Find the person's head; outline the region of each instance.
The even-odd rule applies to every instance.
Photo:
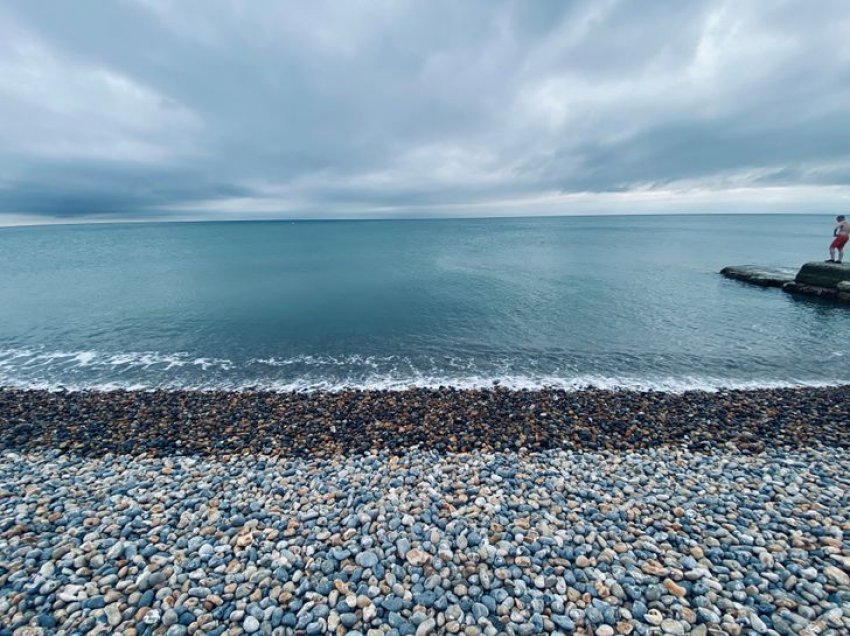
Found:
[[[843,215],[839,215],[835,218],[838,222],[842,222],[845,220],[845,216]]]

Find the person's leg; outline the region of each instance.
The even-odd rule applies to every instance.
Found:
[[[843,247],[842,236],[836,236],[830,244],[829,249],[830,259],[826,262],[836,262],[836,250],[841,251]],[[839,255],[839,260],[841,257]]]
[[[839,235],[836,239],[832,245],[836,248],[837,254],[837,259],[834,261],[837,263],[842,263],[845,244],[849,241],[846,235]]]

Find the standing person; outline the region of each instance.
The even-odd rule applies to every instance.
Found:
[[[843,248],[850,238],[850,222],[847,221],[844,215],[840,215],[836,217],[837,224],[833,233],[835,237],[829,247],[830,259],[826,261],[828,262],[841,264],[843,260]],[[837,260],[835,257],[837,252]]]

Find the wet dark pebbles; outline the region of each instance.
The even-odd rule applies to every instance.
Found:
[[[152,456],[266,454],[294,457],[317,457],[374,450],[399,451],[414,448],[447,452],[538,451],[558,449],[596,451],[633,451],[669,445],[707,453],[720,448],[753,454],[768,450],[850,446],[850,386],[835,387],[673,393],[616,391],[506,390],[413,389],[405,391],[349,391],[322,393],[160,391],[64,392],[0,389],[0,448],[17,451],[50,448],[92,457],[110,453],[146,453]]]

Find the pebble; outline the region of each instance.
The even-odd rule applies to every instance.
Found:
[[[362,567],[367,568],[372,568],[376,566],[379,562],[379,557],[373,552],[369,551],[365,551],[358,554],[356,558],[356,563]]]
[[[229,458],[245,453],[255,456],[270,453],[295,457],[332,457],[342,454],[370,454],[373,449],[402,452],[412,448],[445,452],[534,452],[558,449],[593,451],[631,451],[674,446],[705,453],[728,445],[737,452],[758,453],[770,448],[850,447],[850,432],[846,426],[850,385],[818,388],[793,388],[677,393],[593,390],[460,390],[449,387],[396,391],[280,392],[174,391],[57,392],[0,388],[0,432],[0,448],[15,450],[54,448],[84,456],[132,453],[160,456],[214,455]],[[678,500],[668,507],[672,518],[687,520],[688,507]],[[741,541],[748,541],[749,532],[740,532]],[[491,476],[494,482],[506,478],[498,473]],[[174,421],[192,424],[173,426]]]
[[[169,608],[163,613],[162,618],[162,623],[165,627],[169,627],[179,622],[179,617],[177,613],[173,608]]]
[[[121,610],[118,604],[111,604],[105,607],[105,612],[108,622],[110,626],[116,626],[120,623],[122,619]]]
[[[419,549],[415,548],[408,551],[406,555],[406,560],[410,563],[415,566],[420,566],[425,564],[431,559],[430,555]]]
[[[657,609],[653,608],[646,612],[644,616],[644,620],[648,623],[655,626],[661,625],[662,621],[664,620],[662,615]]]
[[[425,636],[429,634],[433,633],[436,627],[436,622],[434,618],[428,618],[419,624],[415,632],[415,636]]]
[[[665,634],[671,634],[675,636],[680,636],[685,634],[685,630],[681,622],[671,619],[664,619],[661,623],[661,628]]]
[[[142,622],[148,625],[156,625],[160,620],[160,611],[156,609],[151,609],[146,612],[142,620]]]
[[[850,633],[847,529],[850,525],[847,388],[683,395],[634,393],[419,390],[409,392],[342,392],[338,394],[188,393],[43,394],[0,389],[0,626],[82,634],[94,630],[135,634],[255,633],[456,634],[540,633],[639,634],[798,634],[811,625],[825,633]]]
[[[850,586],[850,575],[833,565],[826,565],[823,570],[825,575],[834,582],[843,586]]]

